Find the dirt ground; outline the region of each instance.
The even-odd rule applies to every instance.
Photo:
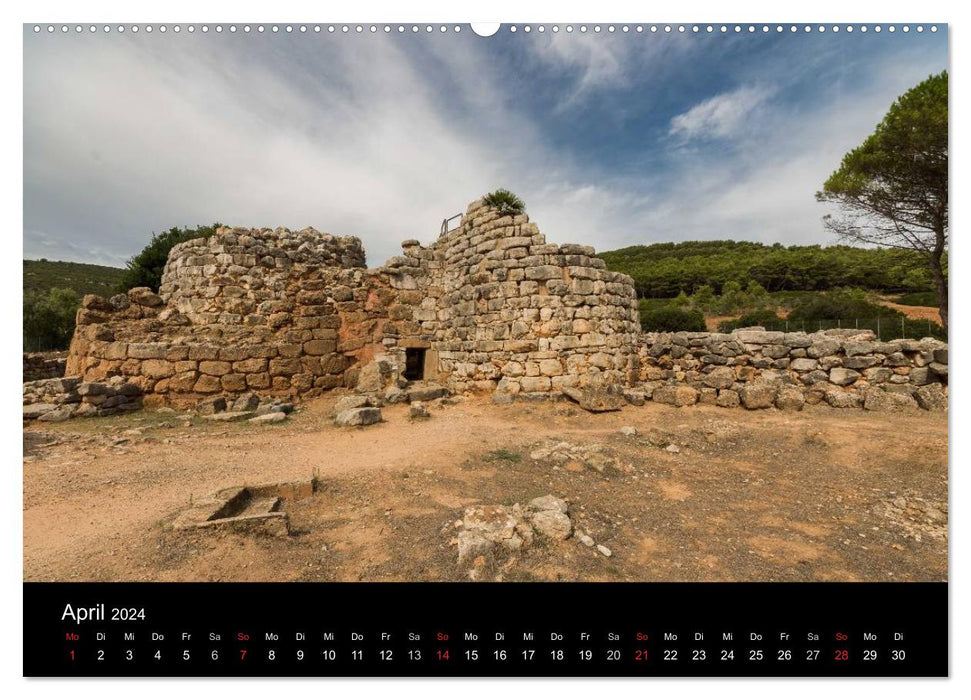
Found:
[[[926,306],[915,306],[898,304],[882,298],[879,303],[883,306],[899,311],[905,315],[909,320],[928,320],[939,325],[941,321],[939,308]]]
[[[924,412],[876,413],[816,406],[794,413],[695,406],[681,409],[654,403],[593,416],[568,403],[495,405],[483,398],[433,408],[430,420],[410,422],[406,405],[384,408],[385,423],[359,429],[335,428],[330,420],[335,395],[307,404],[281,425],[217,424],[178,414],[144,411],[126,416],[31,425],[24,428],[24,579],[32,581],[247,581],[468,580],[468,572],[457,564],[456,524],[469,504],[518,504],[548,493],[568,500],[573,524],[613,552],[608,558],[574,538],[555,543],[540,539],[518,555],[500,558],[488,577],[502,580],[714,581],[940,581],[947,577],[947,427],[945,414]],[[229,486],[313,480],[319,485],[313,497],[284,504],[293,530],[289,538],[170,528],[171,520],[194,499]],[[530,455],[559,442],[597,458],[557,461]],[[636,435],[620,434],[622,426],[636,427]]]

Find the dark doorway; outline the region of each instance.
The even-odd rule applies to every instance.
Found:
[[[404,376],[405,380],[414,381],[424,379],[424,370],[426,349],[422,348],[405,348],[406,358]]]

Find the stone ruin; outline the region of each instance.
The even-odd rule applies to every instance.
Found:
[[[220,228],[215,235],[178,244],[171,250],[158,295],[141,288],[106,299],[91,295],[84,297],[65,372],[86,382],[120,376],[141,388],[146,402],[191,405],[214,395],[234,396],[247,391],[306,398],[339,386],[356,387],[361,380],[388,387],[397,380],[437,382],[453,392],[474,390],[547,395],[588,383],[627,384],[635,367],[639,322],[632,279],[607,269],[592,247],[550,244],[526,215],[504,216],[480,200],[472,203],[456,228],[426,247],[411,239],[403,243],[403,253],[377,269],[367,270],[360,240],[305,230]]]
[[[416,240],[405,240],[402,253],[377,269],[367,269],[360,239],[305,230],[221,228],[212,237],[190,240],[171,249],[158,295],[143,287],[106,299],[91,295],[84,298],[65,371],[85,384],[110,381],[138,388],[144,404],[186,407],[252,393],[279,400],[312,397],[341,386],[372,398],[352,409],[357,414],[385,402],[426,400],[447,392],[488,391],[497,402],[568,397],[590,411],[611,410],[649,400],[681,406],[702,402],[725,407],[800,409],[804,404],[824,402],[836,408],[947,408],[947,344],[931,339],[878,342],[870,331],[840,330],[806,334],[743,329],[730,333],[641,333],[633,279],[608,269],[590,246],[548,243],[527,215],[507,216],[478,200],[469,205],[458,226],[425,247]]]

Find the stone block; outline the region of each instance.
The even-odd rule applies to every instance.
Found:
[[[666,384],[656,388],[652,395],[652,399],[656,402],[680,407],[693,405],[697,402],[699,394],[697,390],[689,386],[681,385]]]
[[[777,385],[769,382],[757,380],[757,381],[744,384],[739,393],[742,405],[748,409],[761,409],[773,407],[775,401],[778,389]]]
[[[829,382],[838,386],[846,386],[852,384],[858,380],[862,375],[855,370],[841,367],[837,367],[830,370],[829,375]]]
[[[344,427],[354,427],[365,426],[381,422],[382,418],[381,409],[374,407],[362,407],[346,410],[336,415],[335,420],[336,425]]]
[[[741,401],[739,393],[733,390],[722,389],[724,390],[719,390],[716,401],[716,405],[720,407],[733,408],[738,407],[741,403]]]
[[[143,375],[152,379],[160,379],[170,377],[175,373],[174,363],[165,360],[153,359],[149,359],[142,362],[141,371]]]

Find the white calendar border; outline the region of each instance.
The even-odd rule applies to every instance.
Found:
[[[548,8],[531,7],[519,0],[495,0],[472,7],[442,0],[319,3],[291,1],[239,0],[231,4],[181,0],[142,5],[118,0],[90,0],[83,2],[34,2],[13,11],[4,9],[1,69],[6,90],[16,95],[3,114],[3,216],[5,223],[2,290],[11,304],[22,292],[22,218],[22,22],[107,22],[209,21],[220,18],[275,22],[324,20],[336,22],[430,21],[466,24],[469,20],[516,22],[648,21],[657,23],[714,22],[940,23],[950,23],[952,125],[967,119],[967,81],[961,69],[970,70],[964,46],[966,28],[957,3],[925,1],[919,3],[885,0],[871,6],[835,0],[816,0],[805,4],[739,0],[729,3],[706,0],[665,5],[604,0],[587,3],[563,0]],[[173,692],[185,696],[228,694],[239,700],[265,697],[269,692],[401,699],[460,696],[465,700],[540,693],[557,698],[584,698],[604,692],[626,697],[675,694],[690,698],[726,694],[756,697],[818,700],[819,695],[880,694],[882,698],[908,698],[925,692],[947,697],[968,696],[971,652],[969,613],[971,558],[966,543],[971,535],[963,509],[953,507],[957,494],[964,505],[970,499],[965,470],[970,468],[967,430],[951,438],[950,520],[951,602],[951,682],[899,680],[823,680],[804,682],[781,680],[503,680],[472,682],[465,680],[315,680],[223,680],[182,680],[155,682],[120,680],[47,681],[18,679],[22,674],[22,519],[22,475],[11,454],[4,467],[6,506],[3,523],[4,561],[2,590],[8,622],[0,636],[0,657],[8,687],[18,695],[63,700],[69,697],[128,698],[135,693],[146,700],[169,700]],[[967,347],[969,276],[951,275],[951,352]],[[14,402],[21,392],[14,384],[18,371],[0,377],[3,415],[0,425],[5,445],[22,444]],[[968,414],[968,383],[959,362],[957,372],[952,372],[949,417],[952,427]],[[967,142],[952,128],[951,147],[957,153],[952,170],[951,192],[967,192]],[[20,348],[9,342],[3,349],[8,368],[20,367]],[[952,262],[965,260],[961,234],[950,254]],[[961,227],[961,197],[952,197],[957,228]]]

